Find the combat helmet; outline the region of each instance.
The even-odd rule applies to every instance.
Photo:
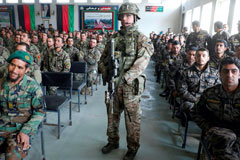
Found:
[[[137,5],[133,3],[125,2],[127,3],[122,4],[119,9],[118,14],[118,20],[120,20],[120,15],[125,14],[131,14],[135,15],[135,20],[136,20],[140,19],[139,14],[139,9]]]

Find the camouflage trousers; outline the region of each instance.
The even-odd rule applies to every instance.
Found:
[[[17,143],[17,136],[18,132],[14,131],[12,132],[4,131],[0,131],[0,154],[3,153],[5,154],[5,160],[21,160],[26,157],[30,148],[26,150],[23,150],[23,145]],[[10,127],[9,130],[12,130],[13,127]]]
[[[213,156],[213,159],[216,160],[239,160],[240,158],[240,137],[237,137],[237,136],[232,130],[224,128],[214,127],[206,138],[208,142],[208,147],[210,151],[210,152]]]
[[[90,70],[87,74],[87,86],[89,87],[95,83],[97,78],[97,71],[95,70],[91,71]]]
[[[129,150],[137,152],[137,151],[140,146],[139,142],[140,138],[140,130],[141,114],[142,112],[140,106],[140,93],[139,95],[135,95],[135,91],[134,87],[126,84],[121,84],[123,85],[120,85],[114,98],[113,111],[112,117],[111,118],[109,114],[108,117],[108,127],[107,131],[108,141],[110,143],[119,143],[119,138],[120,140],[119,133],[119,125],[122,111],[123,112],[124,111],[125,120],[125,124],[127,132],[127,142],[128,146],[127,146]]]

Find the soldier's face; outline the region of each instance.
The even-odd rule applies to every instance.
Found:
[[[68,46],[73,46],[73,39],[68,39],[67,42]]]
[[[89,43],[90,47],[91,48],[92,48],[96,47],[97,43],[98,42],[94,39],[91,39]]]
[[[13,59],[10,63],[8,67],[8,80],[11,82],[19,82],[24,76],[24,74],[28,72],[29,68],[26,68],[26,65],[27,63],[19,59]]]
[[[235,52],[235,56],[239,59],[240,59],[240,46],[236,48]]]
[[[223,66],[221,70],[220,75],[223,86],[228,87],[238,86],[238,81],[240,77],[240,75],[238,67],[234,64],[227,64]]]
[[[198,51],[196,54],[195,58],[197,65],[202,66],[206,65],[209,60],[209,55],[207,51]]]
[[[196,51],[195,51],[189,50],[191,51],[188,51],[186,55],[187,61],[191,63],[191,64],[195,62],[195,57]]]
[[[102,42],[103,38],[100,34],[99,36],[98,34],[97,39],[98,42]]]
[[[84,41],[86,40],[86,35],[85,34],[81,34],[81,40]]]
[[[215,52],[217,57],[223,55],[224,53],[227,49],[224,44],[225,43],[218,42],[215,47]]]
[[[20,43],[21,41],[20,35],[17,35],[15,38],[16,43]]]
[[[181,46],[179,45],[173,45],[172,50],[174,54],[178,54],[180,52]]]
[[[32,41],[34,43],[38,43],[38,37],[37,36],[33,36]]]
[[[30,41],[30,39],[29,39],[27,34],[26,33],[22,33],[21,38],[21,42],[29,43]]]
[[[121,19],[121,23],[124,27],[131,26],[134,24],[134,15],[132,14],[122,14],[120,18]]]
[[[60,38],[55,38],[55,48],[62,48],[63,44],[62,39]]]
[[[54,44],[54,40],[52,38],[48,38],[47,43],[48,47],[52,47]]]
[[[167,45],[168,49],[170,49],[171,50],[173,45],[171,44],[173,43],[168,43]]]
[[[46,33],[42,34],[42,38],[45,42],[47,39],[48,38]]]

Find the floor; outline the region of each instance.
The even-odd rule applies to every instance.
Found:
[[[56,127],[44,125],[45,148],[47,160],[121,160],[127,150],[126,139],[126,134],[123,114],[121,119],[120,134],[121,138],[120,143],[120,148],[106,155],[101,153],[101,149],[107,142],[106,130],[107,128],[107,121],[106,108],[104,102],[104,94],[106,87],[102,86],[98,86],[98,90],[94,92],[94,96],[88,96],[88,105],[82,105],[81,112],[77,112],[77,106],[73,110],[73,126],[67,126],[62,132],[59,141],[56,137]],[[162,89],[155,81],[154,72],[154,64],[151,62],[145,72],[148,76],[147,83],[147,87],[142,97],[141,105],[143,112],[141,126],[141,146],[135,159],[136,160],[195,160],[198,146],[198,139],[189,136],[186,148],[182,150],[181,145],[182,141],[180,135],[179,128],[179,124],[177,120],[171,118],[171,111],[168,104],[165,99],[158,96]],[[27,160],[41,160],[40,138],[39,134],[34,138],[31,150]],[[66,107],[61,111],[62,119],[61,117],[62,122],[67,122],[68,118],[68,107]],[[53,113],[47,113],[48,122],[56,122],[57,118],[57,115]],[[74,95],[74,99],[76,99],[78,95]]]

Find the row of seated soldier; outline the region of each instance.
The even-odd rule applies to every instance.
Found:
[[[205,31],[201,29],[199,21],[192,21],[192,27],[194,32],[187,34],[187,27],[183,28],[182,33],[177,34],[173,34],[170,29],[166,34],[162,33],[158,35],[153,32],[150,35],[155,50],[152,60],[155,61],[155,73],[157,83],[161,83],[164,90],[159,96],[166,97],[168,101],[176,110],[173,116],[179,118],[182,126],[188,127],[188,121],[193,121],[202,129],[202,133],[207,143],[207,149],[210,153],[211,159],[222,160],[236,160],[240,158],[239,144],[239,139],[240,133],[238,128],[240,115],[239,107],[238,106],[240,101],[239,96],[240,92],[239,85],[240,65],[240,20],[238,23],[238,31],[239,33],[231,36],[228,32],[224,30],[224,26],[222,22],[215,22],[214,27],[216,33],[212,37]],[[186,144],[186,136],[183,143],[183,149]]]

